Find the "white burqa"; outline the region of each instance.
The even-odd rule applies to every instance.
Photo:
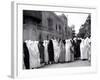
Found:
[[[52,40],[53,42],[54,54],[54,58],[55,62],[58,62],[59,57],[60,53],[60,47],[57,40]]]
[[[80,49],[81,55],[81,59],[87,59],[87,53],[85,51],[85,40],[83,38],[80,44]]]
[[[65,61],[71,61],[71,53],[70,49],[72,45],[70,41],[71,40],[66,40],[66,45],[65,46],[66,52]]]
[[[27,43],[28,51],[29,49],[30,61],[30,69],[35,68],[40,66],[40,61],[39,54],[38,45],[38,41],[30,41],[30,40],[25,43]]]
[[[48,40],[44,40],[43,44],[44,46],[44,50],[45,58],[45,62],[48,62],[49,61],[48,52],[48,45],[49,41]]]
[[[90,52],[91,54],[90,48],[89,39],[87,37],[84,41],[83,39],[80,45],[81,53],[81,59],[89,59],[90,57]]]

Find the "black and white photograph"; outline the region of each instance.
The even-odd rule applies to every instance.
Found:
[[[22,12],[23,18],[23,68],[24,70],[29,69],[44,69],[59,68],[78,67],[82,67],[91,66],[91,13],[79,12],[53,11],[32,10],[23,10],[23,14]]]

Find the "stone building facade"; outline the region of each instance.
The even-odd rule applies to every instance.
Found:
[[[58,16],[53,12],[47,11],[35,11],[27,10],[23,10],[23,38],[24,42],[26,40],[34,40],[32,41],[37,40],[47,40],[52,38],[67,39],[68,37],[67,30],[69,30],[67,17],[63,14],[64,15]]]

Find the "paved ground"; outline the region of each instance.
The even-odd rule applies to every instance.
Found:
[[[60,63],[47,65],[41,68],[43,69],[44,67],[44,69],[49,68],[57,68],[68,67],[72,67],[85,66],[90,66],[91,65],[89,61],[87,61],[77,60],[77,61],[66,63]]]

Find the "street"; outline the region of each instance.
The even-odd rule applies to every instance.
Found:
[[[86,60],[87,61],[77,60],[77,61],[66,63],[62,63],[52,64],[46,65],[40,69],[53,68],[57,68],[70,67],[75,67],[86,66],[90,66],[92,64],[90,62]]]

